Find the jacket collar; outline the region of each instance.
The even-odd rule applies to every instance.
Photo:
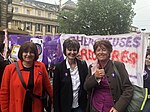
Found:
[[[37,68],[40,67],[40,63],[37,61],[35,61],[34,64],[34,85],[39,74],[41,74],[41,71]],[[20,60],[19,59],[18,64],[20,71],[23,70],[22,61]]]
[[[18,62],[19,69],[22,70],[23,70],[23,68],[22,61],[20,59]],[[40,66],[40,65],[36,60],[34,63],[34,67],[36,67]]]
[[[67,69],[70,69],[70,67],[67,57],[66,59],[66,65]]]

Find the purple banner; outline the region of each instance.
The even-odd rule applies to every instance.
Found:
[[[64,60],[64,59],[61,46],[60,41],[60,35],[51,36],[53,35],[45,36],[37,36],[35,37],[23,35],[9,35],[10,40],[9,40],[11,45],[9,45],[11,50],[13,47],[13,46],[17,45],[21,45],[23,43],[27,41],[34,41],[32,42],[36,43],[38,49],[40,61],[44,62],[46,66],[47,65],[48,67],[48,64],[52,65],[60,62]]]

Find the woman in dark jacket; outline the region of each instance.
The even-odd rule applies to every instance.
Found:
[[[89,100],[90,106],[88,107],[88,111],[93,112],[125,112],[127,107],[130,102],[132,98],[133,92],[133,88],[128,76],[127,69],[126,71],[125,66],[123,63],[119,62],[110,60],[110,55],[112,51],[112,46],[110,42],[106,40],[99,40],[101,41],[96,41],[93,47],[94,51],[95,54],[97,59],[96,63],[90,65],[89,69],[89,73],[87,77],[85,82],[84,87],[89,93]],[[114,63],[118,70],[122,81],[122,88],[120,82],[120,81],[117,75],[114,70]]]
[[[54,92],[54,112],[85,112],[87,103],[87,92],[84,90],[83,85],[86,77],[88,73],[88,70],[86,62],[81,60],[77,59],[77,56],[79,52],[80,45],[77,40],[68,38],[70,39],[66,39],[63,44],[63,51],[66,57],[66,59],[62,62],[60,64],[56,65],[56,68],[54,72],[53,86]]]

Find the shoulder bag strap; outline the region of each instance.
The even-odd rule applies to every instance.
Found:
[[[113,65],[113,68],[115,72],[119,79],[121,87],[122,87],[122,80],[120,76],[119,72],[115,64],[115,61],[112,61]]]
[[[16,67],[18,74],[18,75],[23,86],[26,90],[29,90],[26,85],[24,81],[20,71],[19,68],[18,64],[19,63],[15,62]],[[39,99],[45,99],[41,96],[36,95],[32,93],[31,93],[33,97],[35,97]]]
[[[27,87],[24,81],[19,68],[18,63],[19,62],[15,62],[17,73],[18,71],[18,75],[23,86],[27,91]]]

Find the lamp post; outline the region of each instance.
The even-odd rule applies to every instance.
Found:
[[[68,19],[68,17],[64,16],[61,17],[66,20]]]
[[[147,29],[143,28],[140,30],[144,31]]]
[[[68,22],[68,33],[71,33],[71,28],[70,30],[71,22],[67,16],[60,16],[62,19]]]

